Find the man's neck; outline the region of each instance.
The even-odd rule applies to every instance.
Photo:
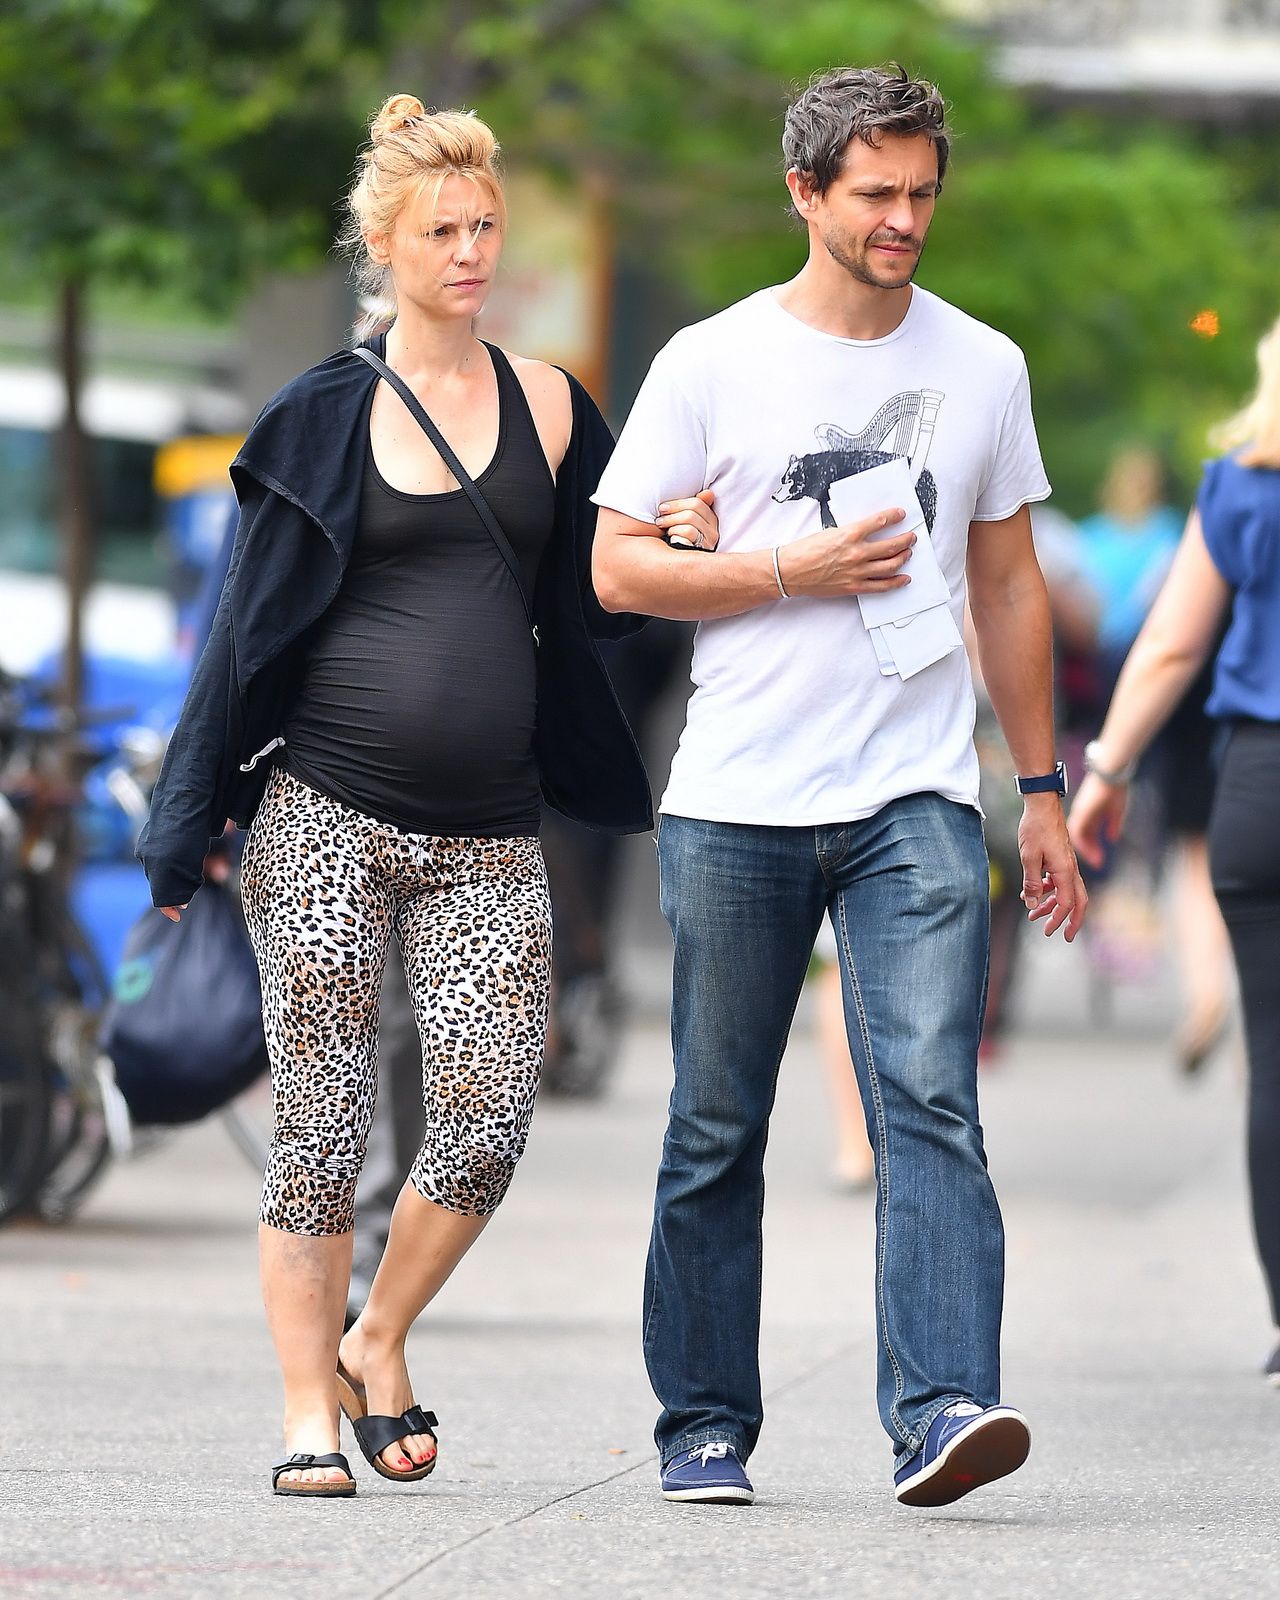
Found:
[[[780,287],[775,298],[785,311],[818,331],[842,338],[863,341],[881,339],[892,333],[907,315],[913,291],[910,284],[888,290],[861,282],[826,254],[821,258],[811,257],[795,278]]]

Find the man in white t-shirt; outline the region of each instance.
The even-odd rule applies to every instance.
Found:
[[[645,1357],[663,1411],[657,1427],[664,1494],[678,1500],[746,1502],[754,1492],[743,1468],[762,1424],[758,1347],[764,1150],[778,1067],[822,914],[830,914],[839,946],[850,1040],[877,1162],[878,1400],[895,1452],[895,1493],[905,1504],[941,1505],[1020,1466],[1031,1446],[1027,1422],[998,1393],[1004,1238],[977,1117],[976,1066],[987,962],[988,884],[972,733],[975,702],[961,632],[967,585],[985,678],[1027,795],[1020,841],[1028,915],[1073,938],[1087,901],[1065,828],[1053,739],[1049,605],[1033,549],[1028,504],[1049,494],[1035,436],[1025,362],[1013,342],[912,283],[945,171],[949,144],[938,90],[898,72],[843,68],[814,81],[788,110],[783,143],[791,202],[809,232],[809,259],[798,275],[677,334],[655,360],[599,488],[594,580],[605,607],[699,621],[687,722],[660,811],[661,903],[674,935],[674,1084],[646,1282]],[[715,495],[721,534],[715,551],[675,548],[696,538],[665,507],[694,478]]]

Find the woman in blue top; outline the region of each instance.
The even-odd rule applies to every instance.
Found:
[[[1093,591],[1098,605],[1098,645],[1108,688],[1114,681],[1125,654],[1133,643],[1167,573],[1180,539],[1181,520],[1173,509],[1161,501],[1162,471],[1156,454],[1143,446],[1128,446],[1116,452],[1101,491],[1101,509],[1079,523],[1079,562],[1084,579]]]
[[[1099,866],[1106,841],[1116,839],[1124,819],[1128,782],[1136,762],[1210,654],[1226,620],[1207,710],[1227,731],[1208,841],[1215,893],[1228,926],[1239,975],[1249,1061],[1248,1156],[1254,1226],[1274,1320],[1280,1326],[1280,963],[1280,620],[1280,320],[1258,346],[1259,384],[1254,398],[1216,437],[1231,453],[1209,463],[1170,574],[1122,670],[1100,738],[1085,749],[1088,771],[1070,815],[1072,837],[1082,859]],[[1279,1344],[1264,1370],[1280,1386]]]

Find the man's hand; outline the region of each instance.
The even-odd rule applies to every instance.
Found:
[[[816,533],[778,548],[779,573],[789,596],[840,597],[863,593],[877,593],[906,586],[911,579],[900,571],[909,558],[917,536],[911,532],[876,538],[883,530],[903,520],[906,512],[897,507],[856,522]]]
[[[1019,849],[1024,877],[1021,895],[1031,921],[1046,920],[1044,934],[1049,937],[1065,924],[1064,938],[1070,944],[1084,923],[1088,899],[1069,836],[1059,797],[1055,794],[1025,796],[1024,814],[1019,830]]]
[[[719,541],[719,520],[713,509],[714,491],[706,488],[695,497],[670,500],[660,503],[656,526],[662,529],[670,543],[707,551],[715,551]]]

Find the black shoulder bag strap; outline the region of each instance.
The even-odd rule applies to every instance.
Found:
[[[521,598],[527,620],[536,642],[539,636],[533,620],[532,606],[518,558],[481,491],[462,465],[455,453],[406,382],[369,347],[361,344],[354,352],[390,384],[436,449],[468,497],[512,575]]]

